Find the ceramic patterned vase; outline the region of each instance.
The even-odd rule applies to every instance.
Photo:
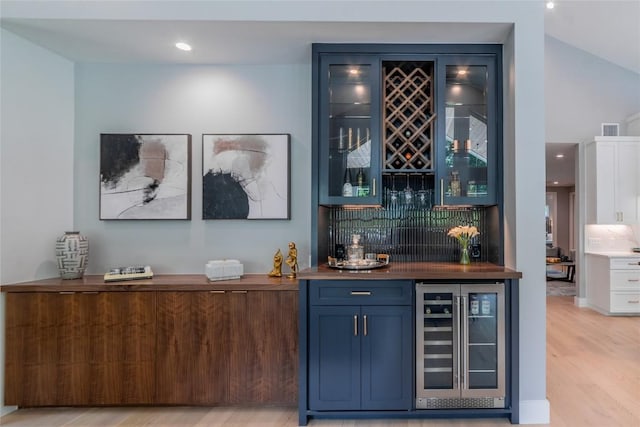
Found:
[[[67,232],[62,236],[58,237],[56,241],[56,253],[57,265],[62,279],[76,279],[82,277],[87,266],[89,253],[89,243],[87,238],[74,231],[72,232]]]

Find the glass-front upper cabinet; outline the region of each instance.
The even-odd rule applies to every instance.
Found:
[[[320,204],[329,205],[381,204],[380,190],[381,182],[379,122],[380,112],[380,65],[376,58],[364,55],[354,56],[329,55],[320,57],[319,86],[317,103],[319,112],[318,128],[319,178],[318,187]]]
[[[440,201],[444,204],[461,205],[465,204],[478,205],[492,205],[497,203],[498,169],[497,148],[501,137],[498,133],[496,69],[495,60],[479,57],[466,57],[462,58],[443,60],[439,65],[443,102],[439,103],[439,117],[445,117],[440,129],[439,164],[437,169],[440,186],[435,190],[440,192]]]

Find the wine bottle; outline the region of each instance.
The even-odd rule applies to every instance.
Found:
[[[451,179],[450,183],[451,195],[453,197],[460,197],[461,193],[461,189],[460,184],[459,175],[457,171],[453,171],[451,174]]]
[[[349,168],[347,168],[346,167],[343,181],[342,194],[343,197],[349,197],[353,196],[353,187],[351,183],[351,173]]]
[[[471,302],[470,304],[471,308],[470,310],[472,315],[478,315],[479,313],[479,308],[480,304],[475,294],[472,294],[471,297]]]
[[[489,299],[488,294],[487,296],[486,294],[482,296],[481,305],[481,311],[482,315],[490,315],[491,311],[491,302]]]
[[[364,173],[362,168],[360,168],[357,173],[356,178],[357,185],[360,189],[361,188],[364,186]]]

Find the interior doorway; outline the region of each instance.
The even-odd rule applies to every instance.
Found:
[[[545,211],[546,219],[545,232],[547,249],[551,249],[548,253],[561,254],[564,262],[575,262],[574,278],[579,277],[577,269],[579,264],[575,263],[580,230],[575,226],[578,224],[576,200],[576,176],[578,152],[578,143],[547,143],[545,147],[546,159],[546,204]],[[562,287],[572,286],[571,292],[578,297],[578,288],[577,283],[566,284]],[[550,291],[549,286],[553,285],[548,282],[548,295]]]

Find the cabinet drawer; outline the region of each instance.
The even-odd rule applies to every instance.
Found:
[[[610,308],[612,313],[635,313],[640,314],[640,292],[611,292],[611,301]]]
[[[413,296],[412,291],[412,281],[389,281],[391,280],[372,281],[346,280],[348,281],[311,281],[309,292],[311,305],[411,305]]]
[[[611,290],[615,290],[630,291],[640,292],[640,270],[636,271],[611,271]]]
[[[611,258],[610,263],[610,268],[618,270],[622,269],[627,270],[636,270],[640,273],[640,258],[634,257],[630,257],[628,258]]]

